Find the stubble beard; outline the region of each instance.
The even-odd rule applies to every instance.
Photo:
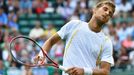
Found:
[[[96,22],[99,27],[101,27],[106,23],[104,22],[100,19],[96,17]]]

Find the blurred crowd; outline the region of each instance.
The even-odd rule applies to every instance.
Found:
[[[48,13],[55,14],[60,14],[66,23],[70,20],[80,20],[88,22],[90,19],[92,15],[92,9],[96,4],[98,2],[104,0],[0,0],[0,75],[38,75],[60,75],[61,73],[60,71],[54,68],[50,67],[46,68],[46,67],[31,68],[26,66],[23,66],[15,62],[14,62],[9,53],[9,43],[13,37],[19,35],[24,35],[19,31],[20,27],[18,21],[20,16],[23,14],[44,14]],[[112,39],[114,52],[113,53],[115,64],[111,69],[111,71],[123,71],[130,70],[134,69],[134,0],[112,0],[116,5],[116,10],[114,16],[110,20],[103,28],[104,33],[110,37]],[[37,20],[33,28],[32,28],[27,36],[28,36],[36,40],[42,46],[45,41],[52,35],[56,33],[58,31],[56,25],[52,24],[54,23],[49,24],[44,27],[39,20]],[[62,58],[64,50],[64,41],[60,41],[52,47],[52,49],[49,54],[55,61],[60,63],[61,65],[62,63]]]

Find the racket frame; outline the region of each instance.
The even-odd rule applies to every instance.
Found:
[[[42,48],[36,41],[26,36],[18,36],[14,37],[10,42],[9,47],[10,50],[9,51],[14,61],[15,61],[23,65],[30,66],[31,67],[44,66],[52,66],[60,69],[61,70],[66,71],[67,69],[57,63],[52,60]],[[16,58],[14,56],[12,52],[12,44],[16,39],[20,39],[18,38],[23,38],[27,39],[31,41],[38,46],[41,50],[44,56],[46,56],[46,57],[49,61],[53,63],[54,64],[47,64],[35,65],[37,64],[33,65],[24,63]]]

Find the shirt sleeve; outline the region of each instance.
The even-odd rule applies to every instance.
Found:
[[[77,27],[79,22],[81,21],[78,20],[72,20],[67,23],[57,32],[58,34],[61,38],[62,39],[66,39],[71,32],[73,32],[73,30]]]
[[[110,39],[111,38],[107,38],[105,41],[104,48],[102,49],[104,49],[101,56],[101,61],[103,61],[107,62],[111,64],[111,66],[114,66],[113,51],[113,47],[112,42]]]

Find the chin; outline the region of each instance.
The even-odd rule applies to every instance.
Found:
[[[109,21],[101,17],[96,17],[96,19],[98,22],[103,24],[108,22]]]
[[[107,23],[109,21],[102,21],[103,23]]]
[[[99,20],[103,23],[107,23],[109,21],[105,19],[106,20],[103,19]]]
[[[101,24],[106,23],[106,21],[102,19],[98,19],[98,22],[103,23]]]

